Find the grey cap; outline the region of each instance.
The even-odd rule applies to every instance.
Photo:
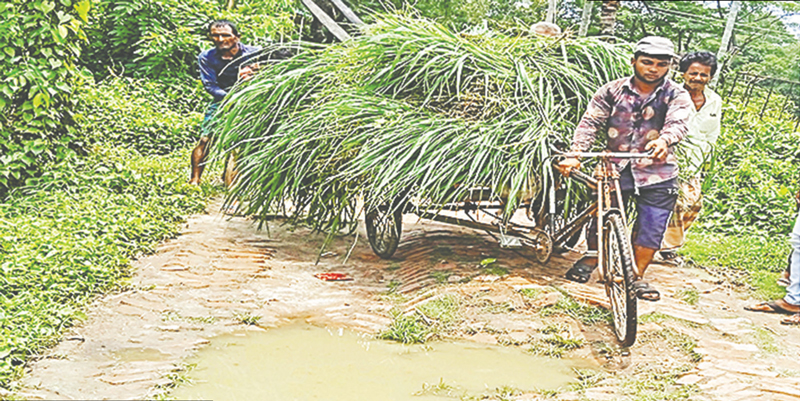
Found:
[[[635,52],[640,52],[648,55],[657,56],[667,56],[676,57],[674,50],[674,46],[672,41],[666,38],[657,36],[649,36],[641,39],[635,46]]]

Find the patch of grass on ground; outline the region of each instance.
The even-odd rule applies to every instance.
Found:
[[[538,299],[543,293],[544,292],[542,289],[538,288],[523,288],[519,290],[519,291],[522,296],[529,299],[534,300]]]
[[[776,354],[780,351],[778,346],[775,340],[775,334],[771,331],[763,327],[755,327],[753,332],[753,336],[757,346],[762,352],[770,354]]]
[[[696,305],[699,300],[699,293],[697,289],[693,288],[685,288],[678,291],[675,295],[675,297],[692,306]]]
[[[535,340],[529,350],[533,354],[546,356],[554,358],[561,358],[565,352],[583,347],[585,341],[574,336],[566,325],[558,324],[550,324],[538,330],[543,336]]]
[[[235,312],[233,315],[234,320],[243,324],[248,325],[257,325],[262,318],[261,316],[256,315],[249,311],[244,311],[242,312]]]
[[[595,370],[574,368],[573,370],[578,381],[569,385],[569,389],[572,391],[584,391],[595,386],[607,376],[604,372]]]
[[[506,268],[498,266],[491,266],[484,269],[484,273],[487,274],[492,275],[499,276],[501,277],[509,274],[509,270]]]
[[[790,248],[787,237],[755,232],[744,232],[736,236],[715,233],[696,231],[690,231],[687,236],[687,241],[681,251],[686,257],[696,264],[713,270],[732,269],[745,273],[741,277],[732,279],[736,282],[749,285],[753,287],[757,296],[763,299],[776,299],[785,296],[785,289],[776,285],[777,275],[785,269]]]
[[[546,317],[561,314],[569,316],[580,321],[585,324],[590,325],[602,322],[611,322],[611,313],[607,310],[579,302],[569,296],[566,292],[559,290],[562,294],[562,297],[555,305],[543,308],[539,312],[541,316]]]
[[[191,323],[206,324],[212,324],[216,322],[216,318],[213,316],[183,316],[175,311],[169,311],[162,313],[161,319],[166,322],[173,321],[182,321]]]
[[[397,310],[392,312],[393,321],[389,328],[379,334],[378,338],[406,343],[424,343],[431,337],[450,327],[459,320],[460,299],[455,295],[449,294],[433,299],[418,306],[413,314],[404,314]]]
[[[447,284],[448,282],[449,277],[453,274],[451,271],[441,270],[435,270],[437,271],[432,271],[429,275],[439,284]]]
[[[657,369],[641,373],[633,377],[623,381],[622,387],[625,394],[633,401],[666,401],[691,400],[697,394],[698,390],[696,386],[680,386],[675,384],[675,381],[683,374],[692,368],[688,366],[668,370]]]
[[[189,385],[193,383],[193,380],[189,377],[189,373],[198,365],[194,364],[182,364],[166,376],[170,381],[169,383],[156,385],[154,389],[155,393],[152,399],[159,401],[175,400],[176,398],[169,394],[177,387],[183,385]]]
[[[393,321],[391,325],[377,336],[380,339],[396,341],[406,344],[423,343],[433,334],[430,328],[415,315],[406,315],[396,309],[392,313]]]
[[[421,314],[429,321],[435,321],[437,326],[446,327],[454,323],[458,320],[460,303],[459,298],[451,293],[424,303],[417,307],[417,312]]]
[[[638,321],[639,324],[654,323],[659,323],[664,321],[670,318],[670,317],[664,314],[657,312],[653,312],[643,315],[639,316]]]
[[[674,329],[670,328],[666,328],[655,332],[652,334],[662,339],[670,345],[683,353],[693,362],[699,362],[703,357],[702,355],[694,351],[697,346],[697,341],[693,338]]]

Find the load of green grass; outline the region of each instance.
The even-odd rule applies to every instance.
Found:
[[[325,47],[306,46],[296,57],[265,68],[254,80],[238,88],[225,103],[217,121],[216,154],[237,150],[241,176],[231,195],[244,201],[245,212],[263,218],[291,203],[291,210],[284,210],[294,222],[305,222],[320,230],[336,230],[355,221],[357,199],[364,199],[363,208],[371,209],[409,193],[439,205],[462,199],[470,188],[487,187],[495,199],[502,198],[509,210],[519,206],[523,193],[533,197],[553,179],[547,167],[551,142],[569,137],[589,99],[601,84],[627,74],[630,54],[626,45],[614,45],[595,38],[510,36],[496,31],[478,36],[454,32],[437,23],[407,16],[388,15],[363,28],[362,35],[348,42]]]

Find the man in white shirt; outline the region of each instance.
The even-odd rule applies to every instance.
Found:
[[[685,141],[686,160],[689,170],[693,172],[691,178],[680,184],[681,192],[662,243],[661,257],[665,260],[677,259],[677,250],[685,243],[685,234],[699,214],[702,207],[702,197],[701,190],[703,165],[712,152],[720,133],[722,98],[706,86],[717,71],[717,61],[714,54],[707,52],[693,52],[685,55],[680,61],[680,70],[683,74],[684,86],[691,96],[695,111],[689,122],[689,131]]]

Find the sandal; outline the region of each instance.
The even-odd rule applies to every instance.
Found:
[[[635,293],[637,298],[643,300],[655,302],[660,300],[660,292],[656,290],[656,289],[649,285],[649,283],[643,280],[638,280],[633,283],[632,289]]]
[[[679,257],[678,253],[675,251],[661,251],[660,254],[662,260],[667,261],[673,260]]]
[[[786,325],[800,325],[800,313],[797,313],[783,319],[782,319],[780,323]]]
[[[791,315],[798,313],[799,312],[789,310],[781,306],[773,301],[768,302],[763,302],[752,306],[748,306],[744,307],[745,310],[750,311],[756,312],[771,313]]]
[[[588,257],[584,257],[579,260],[566,272],[565,277],[569,280],[579,283],[584,283],[588,282],[592,273],[598,265],[594,264],[591,264],[587,262]]]

